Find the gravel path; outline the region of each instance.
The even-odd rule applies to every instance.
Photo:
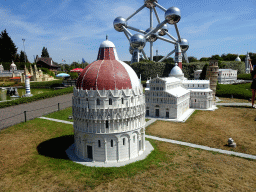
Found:
[[[68,94],[54,97],[32,102],[31,103],[23,104],[18,105],[0,109],[0,130],[8,127],[25,121],[25,118],[24,111],[28,111],[26,113],[26,119],[29,120],[39,117],[44,115],[58,110],[58,102],[59,104],[60,110],[72,106],[72,97],[73,93]]]

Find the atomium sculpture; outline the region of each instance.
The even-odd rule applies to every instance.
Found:
[[[180,10],[176,7],[171,7],[168,9],[163,8],[162,6],[158,4],[158,0],[144,0],[144,5],[140,7],[140,8],[127,18],[119,17],[116,18],[113,23],[115,30],[119,32],[123,32],[127,38],[130,44],[129,52],[132,54],[132,58],[131,63],[135,62],[139,62],[140,55],[142,54],[145,59],[148,59],[143,49],[146,45],[146,41],[150,43],[150,60],[153,60],[153,42],[159,39],[164,41],[175,45],[175,49],[172,51],[159,61],[160,62],[167,58],[175,52],[175,62],[181,59],[178,56],[184,55],[183,56],[188,64],[188,59],[186,53],[189,47],[189,44],[187,40],[180,37],[180,34],[177,25],[181,18]],[[128,25],[127,21],[133,17],[145,7],[150,8],[150,27],[144,31],[130,26]],[[178,39],[174,38],[171,34],[168,33],[167,23],[168,24],[174,25],[178,38]],[[156,10],[156,6],[165,12],[165,20],[161,23],[157,12]],[[156,18],[158,22],[157,26],[154,29],[153,24],[153,11],[154,11]],[[128,29],[130,29],[138,32],[141,34],[136,34],[132,35]],[[170,36],[171,40],[164,37],[165,35]],[[178,52],[181,51],[181,53]]]

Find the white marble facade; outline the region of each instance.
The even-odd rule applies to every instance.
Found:
[[[151,79],[146,82],[147,86],[145,89],[146,115],[146,116],[151,117],[156,117],[172,119],[179,119],[189,108],[200,109],[208,109],[213,107],[212,95],[212,91],[210,88],[210,80],[187,80],[184,75],[181,69],[176,65],[171,71],[168,77],[161,78],[157,76],[155,79]]]
[[[219,69],[218,75],[218,79],[217,79],[219,84],[231,84],[236,82],[237,80],[237,70],[229,69]],[[199,80],[200,75],[202,71],[203,70],[198,70],[194,71],[194,78],[195,80]]]
[[[235,83],[237,80],[237,70],[229,69],[219,69],[218,78],[218,83],[223,84],[228,84]]]
[[[112,90],[81,90],[74,88],[73,105],[73,111],[76,152],[78,157],[84,159],[88,158],[94,161],[105,162],[116,162],[128,160],[141,154],[145,149],[145,99],[142,86],[136,89]]]

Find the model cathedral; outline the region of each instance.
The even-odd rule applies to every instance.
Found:
[[[75,154],[82,159],[90,159],[99,162],[116,162],[125,161],[137,157],[143,153],[145,149],[145,98],[143,92],[143,88],[139,79],[134,70],[127,64],[119,60],[115,46],[111,41],[107,40],[101,43],[98,54],[97,60],[86,67],[81,73],[77,81],[72,100],[73,104],[74,131],[75,149]]]
[[[156,117],[172,119],[178,119],[190,108],[209,110],[213,110],[213,104],[214,92],[210,88],[210,80],[188,80],[184,77],[184,73],[182,71],[182,53],[179,44],[177,44],[175,52],[175,65],[172,69],[168,77],[158,77],[151,79],[146,82],[147,86],[145,90],[146,108],[146,116],[152,117]],[[210,63],[211,66],[215,63]],[[214,78],[211,79],[214,80]]]

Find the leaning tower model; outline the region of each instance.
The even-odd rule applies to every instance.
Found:
[[[207,69],[206,74],[206,80],[210,79],[210,88],[213,92],[212,91],[213,97],[213,101],[215,105],[215,98],[216,90],[218,75],[219,70],[218,65],[218,61],[216,60],[211,60]]]
[[[74,132],[75,154],[80,158],[88,161],[97,162],[117,162],[124,161],[140,156],[145,150],[145,97],[143,93],[143,88],[137,75],[131,67],[118,59],[115,46],[111,41],[107,40],[101,43],[98,54],[98,59],[86,67],[81,73],[77,81],[72,100],[72,104],[74,123]]]

